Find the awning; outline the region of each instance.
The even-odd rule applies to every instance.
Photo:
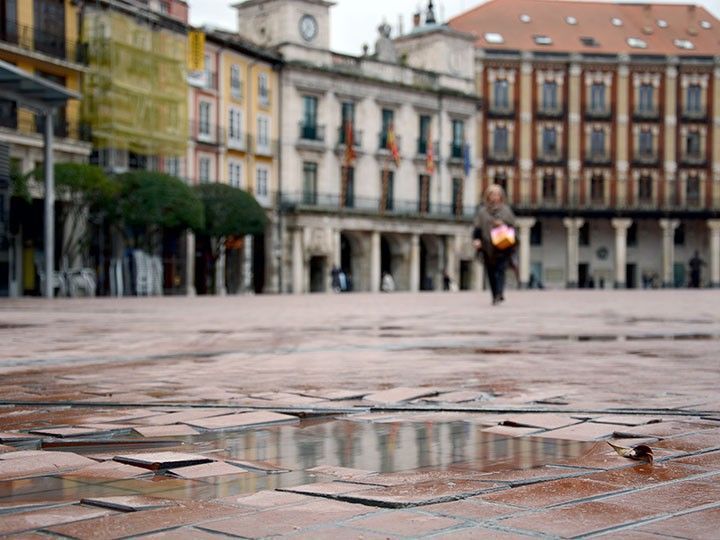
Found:
[[[7,99],[18,102],[18,105],[34,109],[43,112],[63,105],[70,99],[80,99],[80,94],[69,90],[65,87],[31,74],[7,62],[0,60],[0,95],[3,99]]]

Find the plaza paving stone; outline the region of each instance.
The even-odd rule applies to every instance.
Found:
[[[0,401],[0,519],[6,533],[31,537],[114,538],[134,535],[155,538],[214,538],[230,535],[258,538],[277,534],[291,538],[465,538],[570,537],[597,534],[644,540],[668,537],[715,538],[720,520],[720,401],[717,394],[720,297],[719,291],[508,291],[506,304],[491,308],[486,293],[284,296],[67,300],[10,300],[0,303]],[[604,441],[623,445],[648,444],[655,450],[655,464],[637,463],[618,456]],[[80,500],[117,507],[121,512],[80,504]]]

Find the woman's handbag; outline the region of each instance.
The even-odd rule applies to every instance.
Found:
[[[493,228],[491,231],[491,240],[494,247],[499,250],[505,250],[514,246],[516,242],[515,228],[504,224]]]

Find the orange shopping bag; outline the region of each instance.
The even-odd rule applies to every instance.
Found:
[[[491,240],[494,247],[500,250],[504,250],[514,246],[516,242],[515,229],[507,225],[505,224],[495,227],[491,230]]]

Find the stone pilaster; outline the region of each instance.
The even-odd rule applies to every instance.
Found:
[[[296,229],[292,231],[293,240],[292,245],[292,274],[293,294],[302,294],[304,292],[304,264],[303,241],[303,233],[302,229]]]
[[[532,176],[532,146],[533,142],[532,123],[532,88],[533,82],[532,78],[533,68],[531,61],[524,61],[521,66],[520,75],[519,93],[520,115],[520,127],[519,159],[520,169],[520,194],[514,194],[515,200],[519,200],[526,204],[530,199]],[[508,189],[511,193],[512,188]]]
[[[679,220],[673,219],[660,219],[659,223],[662,230],[662,246],[663,250],[662,283],[663,287],[674,287],[674,236],[675,230],[679,225]]]
[[[720,288],[720,219],[712,219],[707,221],[707,225],[710,230],[710,250],[709,248],[710,258],[709,264],[710,272],[710,286],[714,288]]]
[[[579,250],[579,229],[584,225],[584,219],[580,218],[563,218],[563,224],[567,230],[567,267],[566,286],[569,288],[576,288],[578,285],[578,272]]]
[[[629,143],[630,92],[631,88],[629,77],[629,69],[627,65],[623,63],[619,65],[617,73],[616,104],[616,138],[615,143],[616,159],[617,199],[615,203],[625,204],[627,201],[627,194],[626,190],[628,175],[628,165],[631,158],[628,153]]]
[[[381,250],[380,233],[376,231],[372,231],[370,239],[370,273],[369,280],[371,292],[380,292],[381,274]]]
[[[523,288],[528,288],[530,276],[530,231],[536,222],[536,218],[517,218],[516,223],[519,230],[519,262],[520,286]]]
[[[420,243],[419,235],[415,234],[410,235],[409,270],[409,290],[412,292],[419,292],[420,270],[420,248],[419,241]]]
[[[624,288],[627,286],[626,279],[627,250],[627,230],[632,224],[632,220],[628,218],[616,218],[611,220],[612,227],[615,229],[615,288]]]

